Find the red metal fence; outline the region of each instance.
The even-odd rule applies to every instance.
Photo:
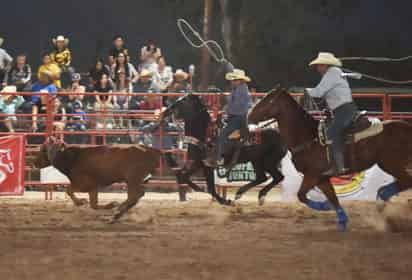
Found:
[[[153,108],[146,110],[129,110],[131,109],[118,110],[114,108],[105,107],[98,110],[90,110],[86,115],[89,120],[89,128],[85,131],[74,131],[62,130],[56,131],[54,124],[56,118],[60,118],[64,115],[55,112],[55,97],[46,93],[21,93],[9,94],[7,95],[21,95],[26,96],[37,95],[46,100],[46,104],[45,112],[37,115],[38,120],[43,120],[44,128],[42,131],[32,131],[28,128],[19,129],[12,133],[8,132],[0,132],[0,135],[22,134],[26,135],[28,140],[27,147],[27,153],[31,154],[38,150],[39,143],[31,145],[29,140],[34,137],[46,137],[57,134],[60,138],[69,135],[86,135],[89,139],[88,143],[82,145],[96,145],[98,137],[101,141],[101,144],[108,144],[107,138],[111,136],[140,136],[146,133],[134,127],[130,126],[126,128],[109,127],[107,124],[108,119],[114,119],[118,118],[124,120],[133,121],[137,120],[154,121],[157,119],[156,113],[162,108],[164,99],[165,98],[173,99],[184,94],[180,93],[169,93],[165,94],[147,93],[108,93],[104,95],[123,96],[128,98],[147,97],[156,98]],[[378,101],[381,105],[382,110],[375,112],[370,112],[370,114],[385,120],[392,119],[408,119],[412,118],[412,114],[392,111],[392,105],[394,100],[405,99],[412,99],[412,94],[394,94],[376,93],[358,94],[354,93],[355,100],[363,100],[365,99]],[[222,108],[219,95],[215,93],[195,93],[204,97],[208,105],[212,115],[216,116]],[[34,167],[28,164],[26,167],[26,186],[38,186],[45,187],[51,190],[55,186],[52,184],[45,185],[37,180],[32,180],[31,175]],[[177,137],[181,136],[179,132],[165,132],[163,126],[160,126],[159,131],[154,134],[159,140],[158,146],[163,147],[164,138],[168,136]],[[32,122],[33,114],[27,113],[21,114],[0,114],[0,119],[13,116],[18,119],[24,119],[28,122]],[[162,160],[158,170],[158,179],[164,179],[171,184],[175,184],[172,178],[165,179],[165,167]],[[94,96],[99,93],[75,93],[63,92],[56,95],[60,97],[67,96]],[[180,147],[174,147],[167,151],[177,154],[184,159],[186,151]],[[252,95],[257,99],[265,94],[260,93],[256,93]],[[64,117],[71,117],[79,115],[71,113],[72,114],[65,114]],[[297,99],[304,95],[300,93],[293,94]],[[97,127],[98,119],[101,127]],[[46,199],[48,198],[46,191]]]

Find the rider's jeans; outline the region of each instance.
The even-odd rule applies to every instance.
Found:
[[[217,149],[217,156],[220,160],[222,156],[224,151],[225,144],[228,140],[228,136],[233,132],[236,130],[241,130],[245,124],[247,116],[243,115],[229,115],[228,117],[226,126],[223,128],[218,138]]]
[[[344,151],[344,132],[347,127],[351,125],[353,119],[357,111],[357,106],[353,103],[347,103],[340,106],[333,111],[334,116],[333,120],[331,124],[327,130],[327,135],[330,140],[332,140],[332,147],[335,152],[342,154]]]

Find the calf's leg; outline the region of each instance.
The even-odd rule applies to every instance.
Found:
[[[97,188],[92,189],[94,190],[89,191],[90,207],[96,210],[105,209],[112,209],[117,206],[120,205],[116,202],[112,202],[105,205],[98,205],[98,192]]]
[[[122,203],[118,208],[118,212],[114,215],[112,222],[113,223],[115,222],[122,216],[131,208],[136,205],[140,198],[144,196],[144,190],[143,186],[140,185],[140,179],[138,182],[134,181],[132,184],[132,182],[128,182],[128,195],[127,200]]]
[[[73,203],[77,206],[81,206],[88,203],[87,199],[80,199],[76,197],[73,190],[73,186],[71,185],[69,185],[66,191],[67,195],[72,199]]]

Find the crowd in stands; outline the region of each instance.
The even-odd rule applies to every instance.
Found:
[[[174,71],[172,67],[168,65],[160,47],[153,41],[149,41],[141,49],[137,51],[139,58],[133,58],[122,36],[115,36],[107,56],[97,58],[86,74],[80,74],[73,66],[72,56],[69,39],[61,35],[51,40],[51,50],[45,52],[41,58],[41,66],[37,69],[32,69],[25,54],[20,54],[13,58],[2,47],[4,40],[0,37],[0,88],[2,92],[0,96],[1,132],[13,132],[17,129],[40,132],[45,130],[44,114],[46,113],[48,96],[53,96],[55,117],[53,125],[55,131],[84,131],[88,129],[132,129],[153,132],[153,124],[147,121],[131,118],[126,115],[137,110],[154,110],[167,105],[171,100],[157,98],[156,93],[179,92],[186,92],[192,89],[192,75],[179,68]],[[142,142],[146,144],[154,144],[155,139],[146,139],[154,136],[142,135],[125,140],[118,137],[118,141]],[[74,135],[65,135],[65,141],[75,143],[86,143],[88,136],[78,133]],[[165,124],[166,130],[171,131],[178,129],[172,124]],[[143,96],[128,96],[127,93],[148,93]],[[15,114],[28,114],[23,117],[16,118]],[[9,93],[23,92],[21,96]],[[72,95],[63,94],[67,92],[76,94]],[[28,96],[27,92],[34,93]]]

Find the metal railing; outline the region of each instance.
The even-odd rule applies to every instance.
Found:
[[[104,95],[119,96],[125,97],[129,100],[132,98],[156,98],[156,102],[152,102],[153,107],[149,110],[121,110],[110,107],[104,107],[99,110],[92,110],[85,113],[89,124],[87,130],[81,131],[55,130],[54,120],[64,117],[68,118],[81,116],[77,113],[62,114],[56,113],[55,102],[55,97],[74,96],[92,97],[100,93],[75,93],[63,92],[53,95],[46,93],[23,93],[7,93],[7,95],[20,95],[25,96],[36,95],[45,100],[45,112],[37,115],[37,120],[43,122],[43,129],[39,131],[32,131],[28,129],[18,130],[12,133],[8,132],[0,132],[0,135],[16,135],[25,134],[29,147],[26,152],[31,153],[36,151],[40,143],[30,145],[30,139],[33,137],[43,137],[43,139],[49,136],[56,135],[63,138],[70,135],[86,135],[89,139],[88,143],[81,144],[81,146],[95,145],[98,143],[97,139],[101,138],[101,144],[105,145],[108,144],[107,138],[111,136],[136,136],[148,134],[132,124],[125,127],[109,127],[107,124],[108,119],[122,118],[130,122],[139,120],[148,122],[157,120],[156,112],[162,108],[164,103],[165,98],[172,99],[183,95],[183,93],[104,93]],[[412,99],[412,94],[400,94],[370,93],[360,94],[354,93],[354,100],[374,100],[380,102],[382,110],[375,112],[370,112],[370,114],[385,120],[392,119],[411,119],[412,115],[405,112],[392,112],[392,105],[394,100],[401,99]],[[221,97],[215,93],[195,93],[204,97],[206,103],[209,107],[212,116],[216,117],[222,109]],[[174,137],[178,138],[182,136],[182,131],[169,132],[161,125],[157,132],[151,134],[159,139],[158,146],[163,149],[163,142],[165,137]],[[26,164],[28,186],[46,186],[48,191],[52,190],[53,185],[48,184],[44,185],[40,181],[32,180],[31,174],[33,167]],[[1,121],[8,117],[15,117],[18,119],[24,119],[28,122],[33,122],[33,114],[28,113],[16,114],[0,114]],[[176,185],[175,181],[169,177],[165,177],[165,165],[162,159],[158,171],[158,178],[172,184]],[[184,161],[187,152],[178,145],[166,150],[179,155]],[[255,98],[263,97],[264,93],[255,93],[251,95]],[[292,95],[298,99],[303,97],[303,93],[293,93]],[[100,128],[96,127],[97,119],[104,122]]]

